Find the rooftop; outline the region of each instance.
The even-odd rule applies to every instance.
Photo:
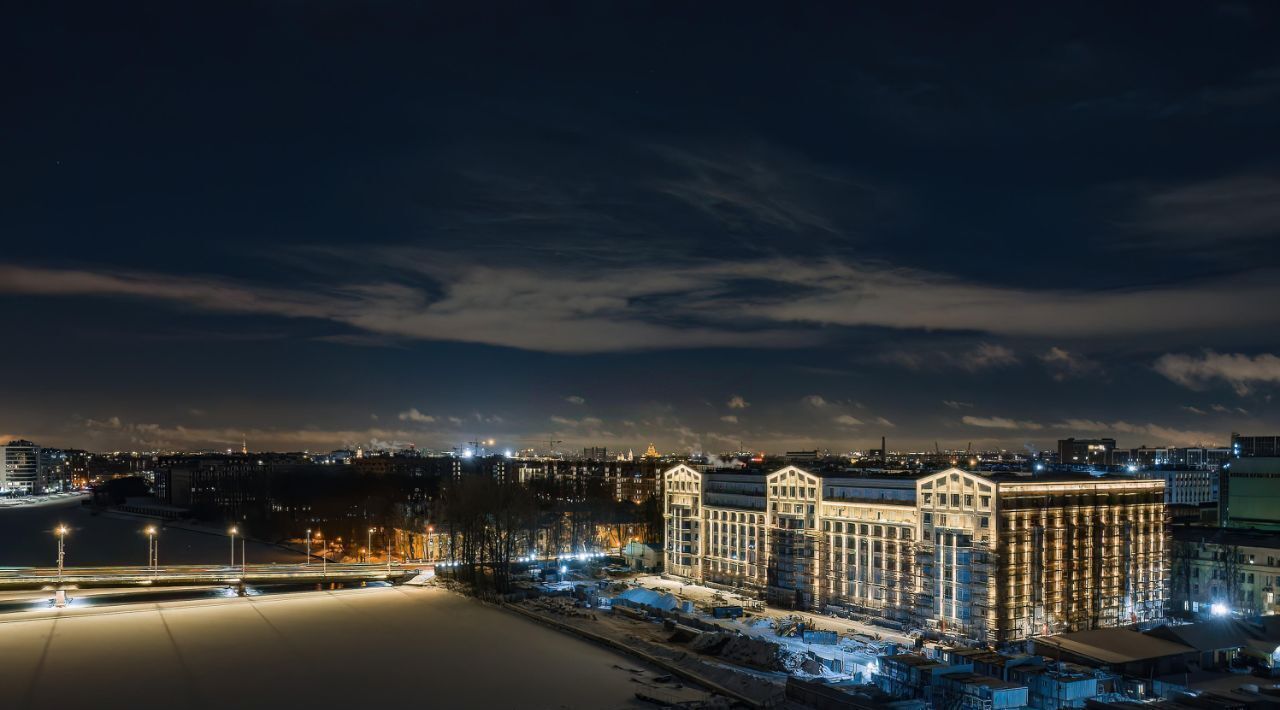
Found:
[[[1077,656],[1108,664],[1119,664],[1178,655],[1195,653],[1195,649],[1182,644],[1125,629],[1104,628],[1036,638],[1036,644],[1051,648],[1057,648]]]

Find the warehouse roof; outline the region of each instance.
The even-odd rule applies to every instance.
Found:
[[[1195,653],[1195,649],[1179,643],[1146,635],[1138,632],[1125,629],[1109,628],[1083,631],[1036,638],[1036,644],[1060,649],[1064,652],[1106,664],[1120,664],[1163,657]]]

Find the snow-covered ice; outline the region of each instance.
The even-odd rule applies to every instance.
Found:
[[[9,707],[58,710],[73,708],[352,708],[375,707],[494,708],[605,708],[642,707],[633,695],[639,687],[626,668],[645,668],[639,662],[493,607],[435,588],[404,587],[233,599],[212,603],[179,602],[121,608],[115,613],[63,613],[62,617],[31,620],[31,613],[0,616],[0,681]]]

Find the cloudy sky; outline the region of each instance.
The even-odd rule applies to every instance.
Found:
[[[1280,86],[1277,10],[1272,3],[1171,4],[1159,13],[1107,4],[849,8],[815,4],[769,9],[736,3],[555,4],[537,13],[511,5],[283,2],[263,4],[43,5],[4,30],[9,60],[0,159],[0,302],[5,316],[0,434],[86,448],[225,447],[316,449],[388,443],[447,448],[481,436],[515,448],[539,441],[675,450],[862,448],[888,435],[891,447],[1047,446],[1063,435],[1114,435],[1125,445],[1224,443],[1232,432],[1280,432]]]

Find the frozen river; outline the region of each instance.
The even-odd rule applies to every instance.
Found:
[[[633,694],[643,687],[632,678],[654,676],[652,668],[639,676],[624,668],[644,669],[639,662],[545,627],[515,615],[439,589],[402,587],[304,594],[295,596],[232,599],[216,603],[178,603],[128,607],[117,613],[66,613],[58,619],[16,620],[20,615],[0,617],[0,684],[8,706],[22,709],[137,708],[586,708],[597,709],[642,707]]]
[[[109,514],[94,515],[77,498],[28,506],[0,508],[0,566],[56,566],[57,541],[53,531],[61,523],[71,528],[66,538],[66,565],[76,566],[147,564],[147,539],[142,530],[149,525],[160,527],[160,564],[224,564],[230,561],[229,538],[223,535],[163,526],[160,521]],[[272,545],[249,542],[246,546],[248,563],[281,562],[302,562],[304,556]],[[237,541],[237,560],[240,554]]]

